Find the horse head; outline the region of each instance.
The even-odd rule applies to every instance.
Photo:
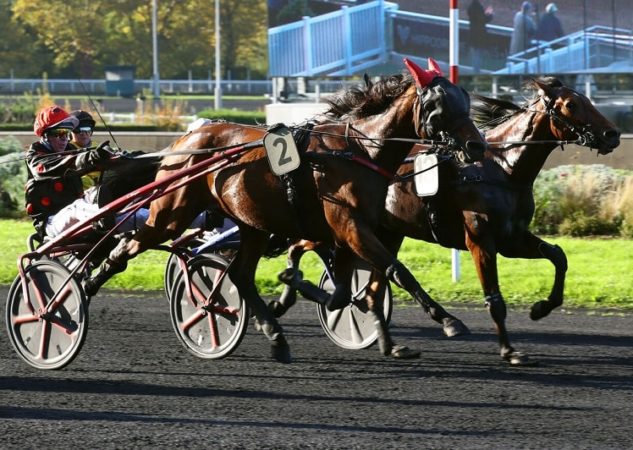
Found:
[[[405,58],[404,61],[415,82],[418,99],[414,120],[417,134],[422,138],[441,139],[448,137],[455,138],[459,147],[464,151],[464,160],[470,162],[482,159],[487,145],[483,137],[470,118],[470,96],[464,89],[454,84],[444,77],[439,65],[431,58],[428,59],[428,69],[424,70],[411,61]]]
[[[596,148],[599,154],[607,154],[613,151],[620,143],[620,132],[615,125],[600,113],[586,96],[564,85],[558,80],[554,78],[533,80],[534,85],[538,88],[538,95],[550,120],[550,128],[554,136],[561,140],[577,140],[578,144],[591,148]]]

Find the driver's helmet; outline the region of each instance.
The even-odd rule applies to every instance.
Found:
[[[76,128],[86,127],[90,127],[91,129],[95,128],[96,123],[91,114],[86,111],[81,110],[70,111],[70,115],[78,119],[79,122]]]
[[[49,107],[44,108],[37,113],[34,123],[34,132],[37,136],[41,137],[45,135],[47,131],[58,128],[73,129],[78,125],[79,121],[76,117],[72,116],[59,106],[54,105]]]

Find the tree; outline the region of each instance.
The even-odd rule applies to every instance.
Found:
[[[35,48],[46,49],[51,55],[43,60],[50,74],[68,73],[85,78],[100,77],[106,65],[135,65],[138,78],[150,78],[152,74],[152,6],[149,0],[14,0],[11,8],[13,21],[30,36]],[[157,26],[159,54],[159,66],[161,78],[185,78],[190,70],[198,78],[206,77],[214,68],[214,2],[207,0],[158,0]],[[266,25],[266,0],[220,0],[222,49],[221,58],[224,71],[229,70],[235,74],[238,67],[245,67],[258,74],[265,75],[267,68]],[[42,76],[40,67],[29,76]],[[1,21],[8,10],[8,6],[0,14]],[[33,56],[30,50],[20,55],[24,61],[24,54]],[[0,0],[6,5],[12,4],[6,0]]]

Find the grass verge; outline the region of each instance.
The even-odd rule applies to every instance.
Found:
[[[633,272],[633,240],[617,239],[599,239],[552,237],[547,241],[561,246],[567,254],[569,264],[565,294],[565,305],[574,307],[611,308],[633,310],[633,284],[630,277]],[[440,302],[482,302],[482,293],[470,255],[466,252],[460,252],[461,280],[455,283],[451,279],[451,257],[449,249],[412,240],[406,240],[398,257],[413,273],[416,278],[429,293]],[[498,257],[499,278],[502,291],[508,303],[527,306],[537,300],[546,298],[553,282],[554,268],[547,260],[510,259]],[[130,290],[151,290],[162,289],[164,267],[168,254],[150,250],[129,263],[128,269],[108,282],[105,287]],[[26,248],[26,238],[33,231],[30,222],[17,220],[0,220],[0,284],[10,284],[17,274],[16,259]],[[261,293],[265,295],[280,295],[282,288],[275,277],[285,266],[285,255],[276,258],[263,260],[258,268],[256,280]],[[301,263],[305,278],[317,283],[321,273],[320,261],[313,254],[308,254]],[[395,297],[402,299],[410,298],[405,292],[395,288]]]

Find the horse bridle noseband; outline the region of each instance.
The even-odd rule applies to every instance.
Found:
[[[592,130],[592,125],[589,124],[585,125],[578,125],[573,123],[565,117],[561,117],[557,110],[554,107],[556,99],[551,97],[548,101],[545,97],[540,96],[540,100],[543,104],[545,108],[545,114],[549,116],[552,120],[557,121],[573,133],[579,136],[575,144],[591,148],[597,148],[599,144],[599,140],[597,139],[596,135]]]

